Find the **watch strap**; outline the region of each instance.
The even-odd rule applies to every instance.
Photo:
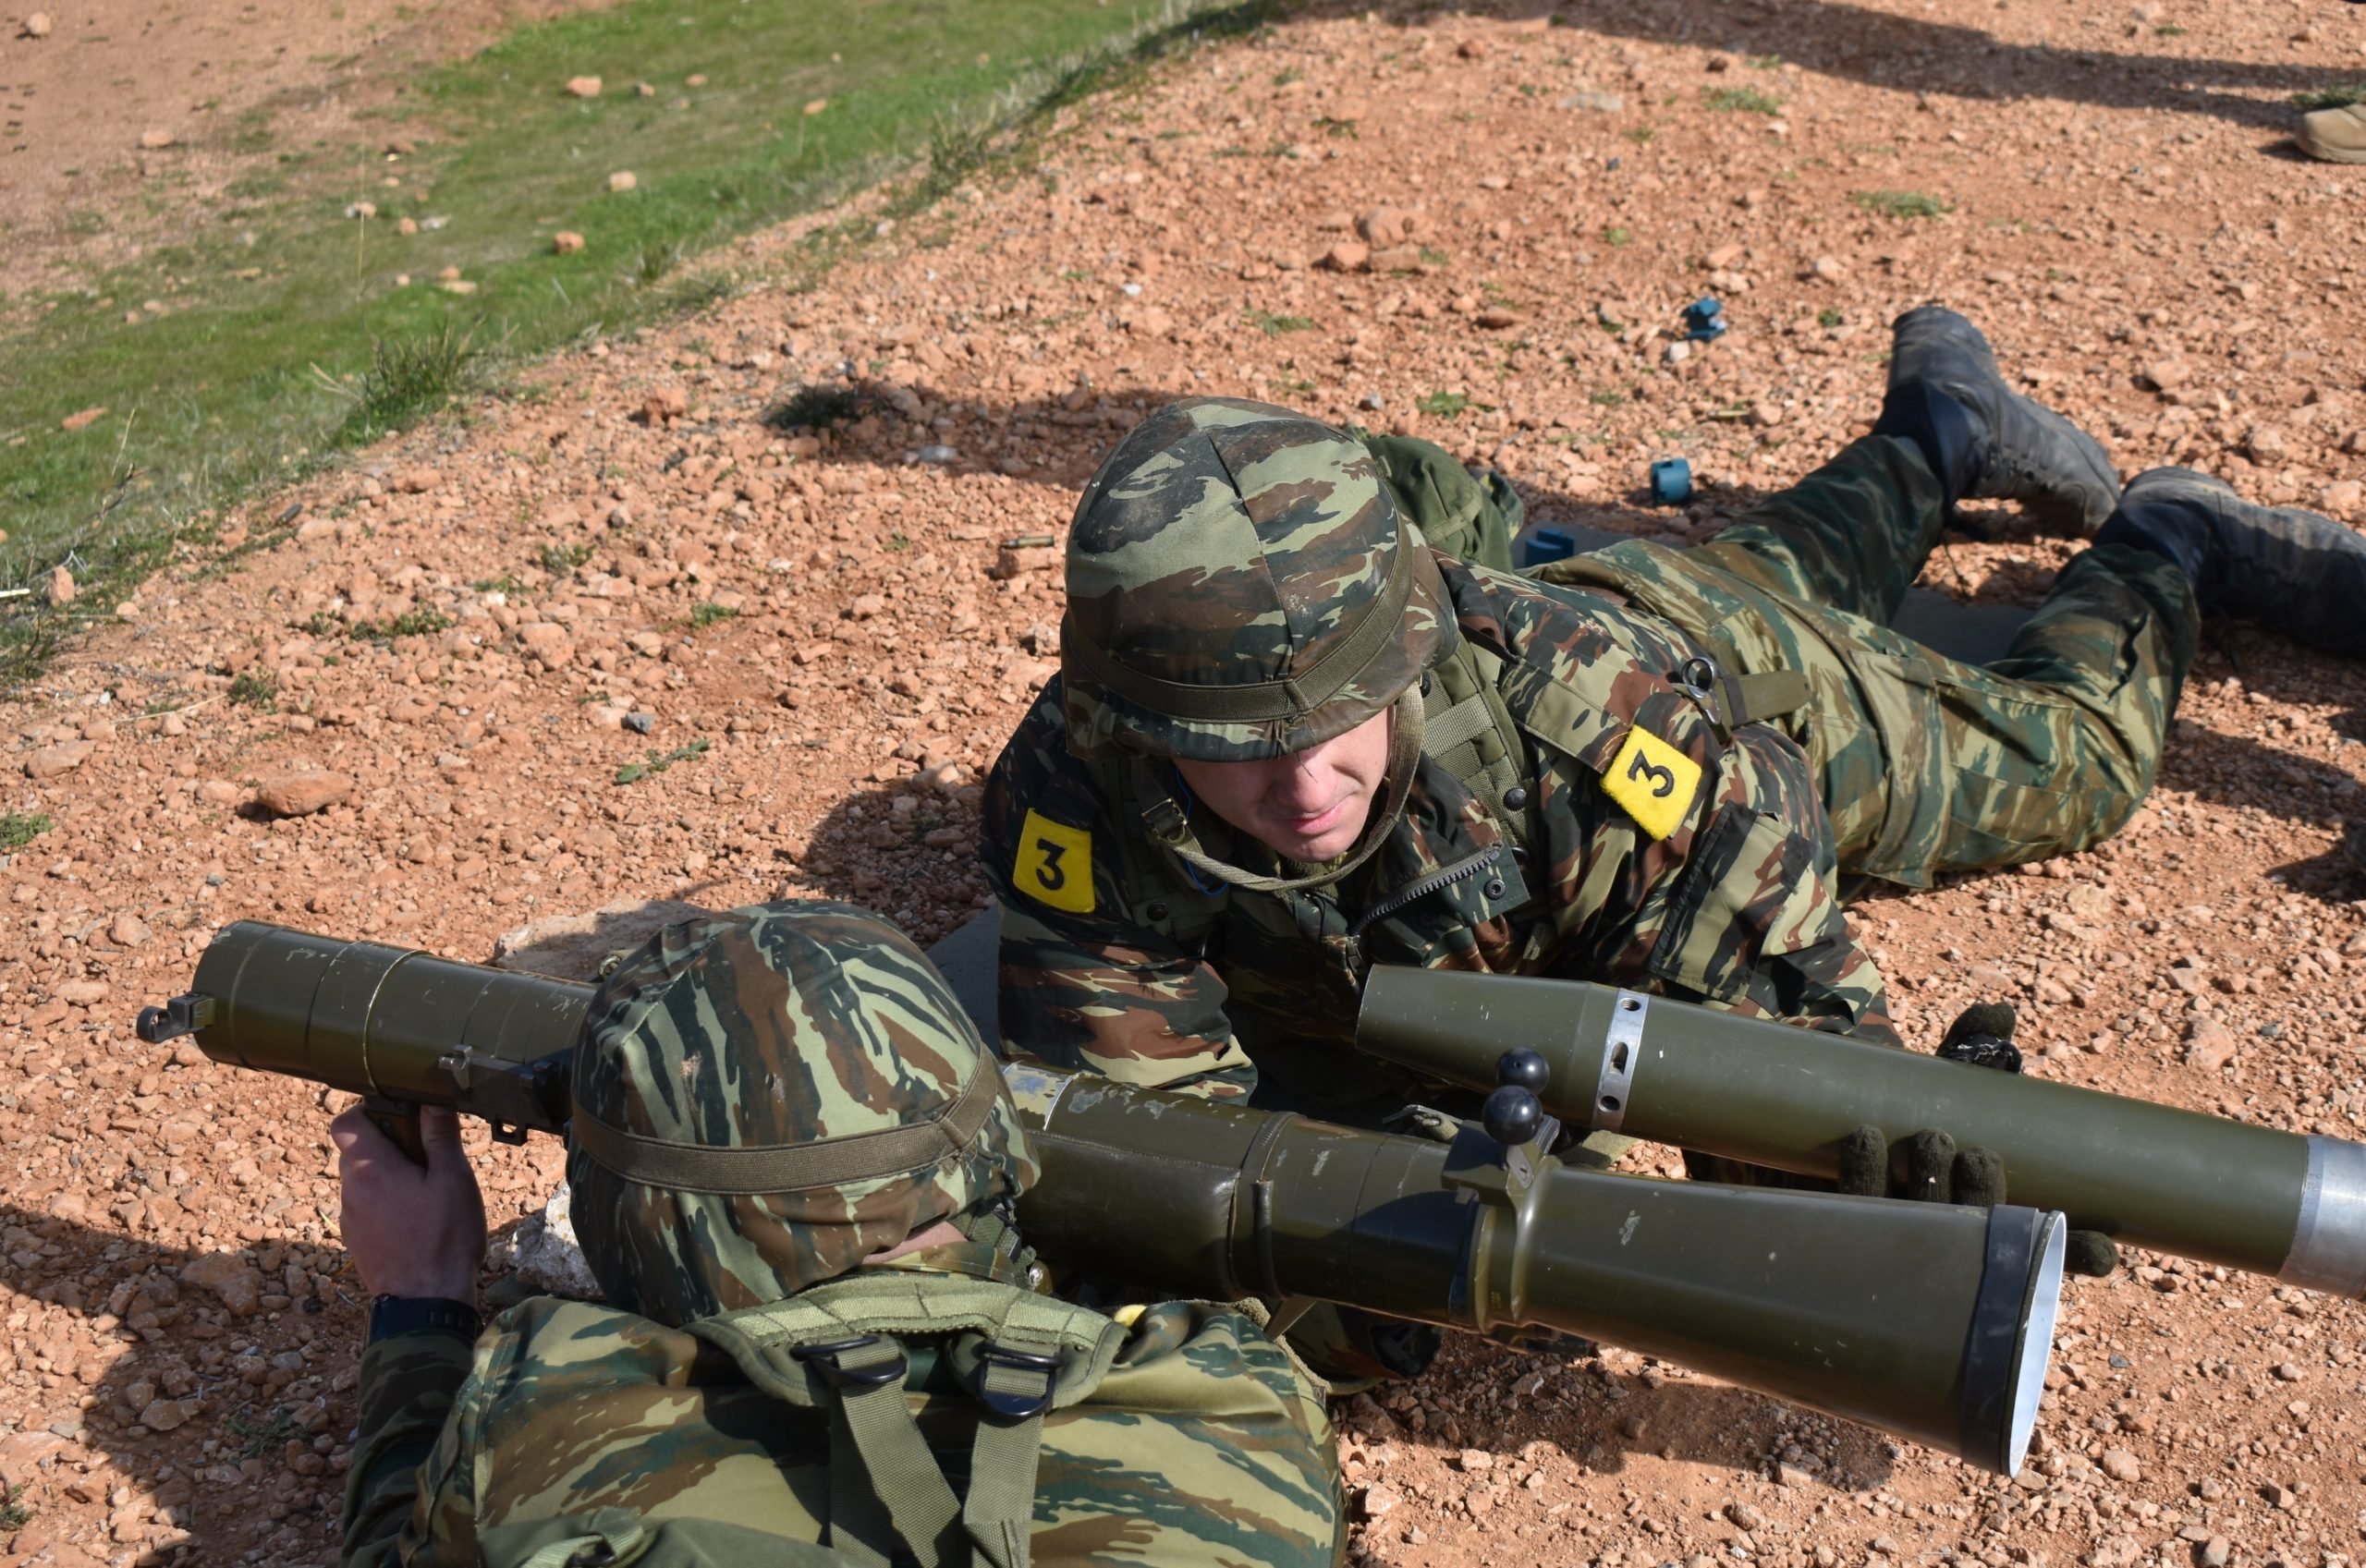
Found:
[[[372,1299],[366,1343],[372,1343],[406,1334],[428,1332],[448,1333],[473,1342],[482,1330],[482,1318],[471,1304],[447,1298],[405,1297],[384,1294]]]

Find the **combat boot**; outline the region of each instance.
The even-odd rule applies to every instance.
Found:
[[[2302,152],[2318,160],[2347,164],[2366,164],[2366,103],[2313,111],[2304,115],[2294,139]]]
[[[2366,539],[2338,523],[2299,508],[2267,506],[2243,502],[2226,482],[2185,468],[2156,468],[2139,475],[2128,487],[2114,516],[2095,537],[2095,545],[2131,544],[2165,556],[2191,580],[2201,611],[2254,621],[2314,649],[2352,657],[2366,654]]]
[[[1915,440],[1943,483],[1950,504],[1963,499],[2005,499],[2018,502],[2031,517],[2046,526],[2091,536],[2111,513],[2119,492],[2116,471],[2100,444],[2061,415],[2011,390],[2003,380],[1987,340],[1969,320],[1951,310],[1933,306],[1912,310],[1896,320],[1885,408],[1873,432]]]

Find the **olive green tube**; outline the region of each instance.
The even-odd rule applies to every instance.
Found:
[[[1044,1176],[1019,1205],[1021,1231],[1047,1258],[1087,1260],[1094,1273],[1215,1298],[1311,1296],[1484,1334],[1539,1328],[1598,1338],[1915,1440],[2011,1475],[2028,1442],[2050,1348],[2065,1231],[2060,1216],[2006,1206],[1994,1210],[1635,1178],[1525,1160],[1470,1127],[1454,1145],[1339,1127],[1079,1076],[1013,1065],[1005,1074],[1036,1136]]]
[[[201,958],[190,993],[142,1014],[138,1032],[151,1040],[193,1031],[199,1047],[217,1063],[292,1076],[387,1101],[448,1107],[487,1119],[506,1134],[561,1131],[566,1118],[565,1061],[574,1046],[592,989],[584,985],[440,958],[416,950],[318,936],[262,922],[239,921],[217,932]]]
[[[1929,1127],[2000,1155],[2012,1200],[2066,1212],[2071,1223],[2141,1246],[2355,1296],[2366,1295],[2366,1147],[2320,1136],[2297,1135],[1594,984],[1383,966],[1367,982],[1358,1029],[1359,1048],[1440,1080],[1483,1088],[1495,1085],[1497,1059],[1517,1047],[1536,1051],[1547,1064],[1544,1107],[1567,1121],[1813,1176],[1834,1176],[1842,1138],[1869,1124],[1895,1141]]]

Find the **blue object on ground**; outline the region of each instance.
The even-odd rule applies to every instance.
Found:
[[[1684,314],[1689,338],[1696,341],[1710,341],[1721,335],[1729,328],[1723,315],[1721,303],[1714,297],[1705,296],[1686,308]]]
[[[1692,495],[1692,478],[1689,461],[1680,457],[1653,461],[1649,471],[1652,494],[1658,504],[1665,505],[1681,504]]]
[[[1577,540],[1564,529],[1549,527],[1539,527],[1522,538],[1519,565],[1524,568],[1569,558],[1577,553]]]

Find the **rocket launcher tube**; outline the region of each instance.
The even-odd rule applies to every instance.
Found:
[[[1607,1129],[1803,1174],[1834,1177],[1840,1141],[1857,1126],[1872,1124],[1895,1142],[1929,1126],[2000,1155],[2013,1200],[2067,1212],[2072,1226],[2100,1230],[2123,1241],[2354,1297],[2366,1295],[2366,1147],[2325,1136],[2298,1135],[1594,984],[1529,978],[1379,966],[1368,978],[1358,1028],[1358,1048],[1439,1080],[1482,1088],[1494,1085],[1497,1058],[1516,1047],[1539,1051],[1549,1068],[1541,1098],[1548,1111],[1582,1128]]]
[[[2007,1206],[1992,1210],[1622,1176],[1567,1166],[1467,1126],[1452,1145],[1344,1128],[1104,1080],[1012,1064],[1005,1074],[1035,1139],[1044,1176],[1019,1204],[1020,1230],[1046,1257],[1080,1262],[1095,1274],[1216,1298],[1310,1296],[1510,1340],[1544,1329],[1600,1339],[1921,1441],[2009,1476],[2025,1453],[2049,1355],[2067,1226],[2059,1215]]]
[[[1221,1299],[1310,1297],[1501,1337],[1553,1329],[1613,1342],[1912,1439],[2009,1475],[2024,1454],[2050,1350],[2063,1245],[2061,1216],[1645,1180],[1564,1167],[1528,1143],[1506,1144],[1468,1126],[1452,1144],[1358,1130],[1014,1064],[1005,1076],[1037,1139],[1044,1174],[1019,1205],[1020,1229],[1044,1256],[1108,1277]],[[491,1120],[510,1137],[566,1129],[568,1062],[592,991],[588,985],[444,960],[411,950],[240,921],[220,931],[201,960],[192,991],[141,1015],[140,1035],[153,1041],[189,1033],[213,1061],[295,1076],[372,1097],[383,1111],[434,1103]]]

